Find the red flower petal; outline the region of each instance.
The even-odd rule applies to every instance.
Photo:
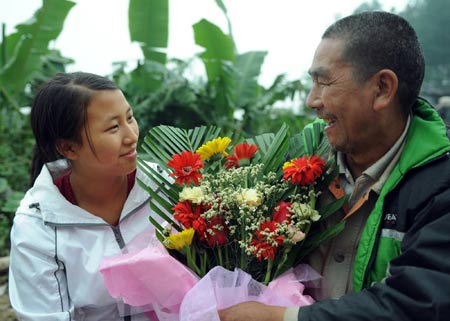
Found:
[[[180,222],[185,228],[189,228],[194,227],[195,221],[199,219],[201,212],[201,208],[200,206],[196,206],[195,211],[192,210],[192,206],[190,202],[188,201],[183,201],[185,202],[180,202],[175,205],[172,209],[174,212],[174,218]]]
[[[314,155],[309,157],[304,156],[291,161],[292,165],[284,168],[284,173],[283,178],[286,180],[291,179],[292,184],[307,185],[314,183],[315,179],[321,176],[325,167],[326,162],[319,157]]]
[[[185,183],[190,186],[191,180],[197,185],[199,181],[203,177],[199,170],[203,167],[203,163],[201,160],[200,155],[191,151],[184,151],[180,154],[173,155],[172,159],[166,165],[174,169],[174,173],[168,175],[177,177],[175,182],[181,185]]]
[[[255,233],[255,238],[251,241],[250,245],[255,246],[253,253],[257,258],[260,262],[263,259],[269,259],[274,260],[276,252],[279,246],[283,245],[284,237],[276,234],[276,226],[275,222],[271,221],[267,221],[262,223],[259,229]],[[268,232],[271,235],[267,235]]]
[[[206,232],[206,238],[207,244],[211,247],[218,246],[222,246],[228,243],[228,234],[229,232],[221,216],[213,216],[207,223],[207,228],[213,233]]]
[[[226,168],[229,169],[233,167],[238,168],[239,166],[240,161],[248,162],[249,163],[251,159],[254,155],[258,149],[258,146],[254,144],[250,144],[250,145],[246,142],[242,142],[244,143],[237,144],[234,148],[234,155],[226,157],[227,161],[225,164]]]
[[[272,220],[277,223],[281,223],[285,222],[290,223],[290,216],[291,214],[288,209],[292,204],[289,202],[280,201],[277,205],[276,207],[273,212]],[[279,209],[275,210],[277,207]]]

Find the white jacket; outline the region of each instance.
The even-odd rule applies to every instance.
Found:
[[[119,224],[115,227],[110,225],[100,218],[68,202],[53,183],[53,178],[62,168],[66,168],[66,162],[59,161],[45,165],[33,187],[27,192],[16,213],[11,234],[10,270],[9,279],[9,292],[11,303],[20,320],[40,320],[44,321],[61,320],[81,321],[104,320],[124,320],[119,313],[120,302],[110,296],[104,284],[103,277],[99,271],[99,266],[102,258],[120,253],[122,248],[141,232],[148,231],[149,238],[153,228],[147,219],[150,215],[149,194],[136,183],[130,193],[122,211]],[[138,169],[136,177],[150,185],[148,178]],[[131,320],[148,320],[143,314],[132,316]]]

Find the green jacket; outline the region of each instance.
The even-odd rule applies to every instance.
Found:
[[[450,313],[450,158],[450,144],[446,134],[445,125],[437,113],[426,101],[419,99],[413,110],[414,115],[406,137],[406,142],[400,158],[383,187],[363,231],[355,260],[353,280],[355,293],[343,296],[340,300],[324,300],[300,309],[299,320],[303,321],[314,320],[328,321],[335,320],[357,321],[366,320],[447,320]]]
[[[410,170],[422,166],[450,150],[450,144],[446,134],[446,129],[436,111],[425,100],[417,100],[410,128],[407,134],[405,147],[397,164],[393,169],[382,190],[373,210],[370,215],[362,234],[355,261],[353,281],[355,292],[369,286],[374,282],[379,282],[386,276],[388,265],[391,260],[401,254],[401,243],[402,237],[406,231],[390,227],[388,222],[395,218],[390,214],[396,215],[395,221],[407,217],[398,217],[397,213],[383,211],[386,195],[392,192]],[[390,217],[382,217],[383,212]]]

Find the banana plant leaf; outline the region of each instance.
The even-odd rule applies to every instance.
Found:
[[[235,89],[236,105],[240,107],[248,104],[256,100],[260,93],[260,87],[258,83],[258,79],[261,72],[261,68],[264,62],[267,52],[263,51],[252,51],[237,56],[236,65],[236,85]]]
[[[5,38],[4,42],[1,46],[6,46],[6,50],[2,50],[6,56],[1,58],[7,63],[0,70],[0,89],[4,95],[12,101],[16,95],[22,91],[34,72],[39,71],[43,63],[43,58],[49,51],[48,46],[51,41],[57,38],[62,30],[65,19],[68,13],[75,3],[67,0],[43,0],[43,6],[34,14],[33,18],[22,24],[16,26],[17,32]]]
[[[235,43],[233,35],[232,26],[228,13],[227,9],[223,1],[221,0],[215,0],[215,1],[217,5],[224,14],[225,18],[226,18],[228,30],[228,34],[233,43],[234,48],[235,46]],[[235,52],[237,52],[236,48],[235,48]]]
[[[129,5],[129,30],[131,40],[139,43],[146,60],[156,61],[162,64],[166,64],[166,52],[168,41],[168,37],[169,7],[168,0],[130,0]]]
[[[205,19],[203,19],[193,25],[194,32],[194,36],[196,44],[206,49],[200,56],[204,64],[209,84],[212,88],[215,88],[215,99],[214,104],[229,118],[233,117],[235,97],[235,69],[234,65],[236,61],[236,57],[234,47],[234,43],[231,38],[227,35],[217,26]]]
[[[167,61],[167,49],[169,32],[168,28],[169,24],[169,7],[168,0],[130,0],[129,5],[128,16],[130,39],[138,43],[143,53],[144,58],[144,62],[139,64],[137,68],[131,72],[131,76],[134,83],[144,92],[155,92],[161,85],[164,77],[163,76],[166,71],[165,65]]]

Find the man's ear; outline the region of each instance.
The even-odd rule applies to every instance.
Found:
[[[375,74],[373,80],[377,88],[374,104],[374,110],[377,111],[383,110],[395,102],[398,88],[398,79],[396,75],[392,70],[388,69],[382,69]]]
[[[70,160],[73,160],[77,158],[76,148],[76,144],[72,141],[63,139],[57,142],[57,146],[56,147],[59,153],[66,158]]]

